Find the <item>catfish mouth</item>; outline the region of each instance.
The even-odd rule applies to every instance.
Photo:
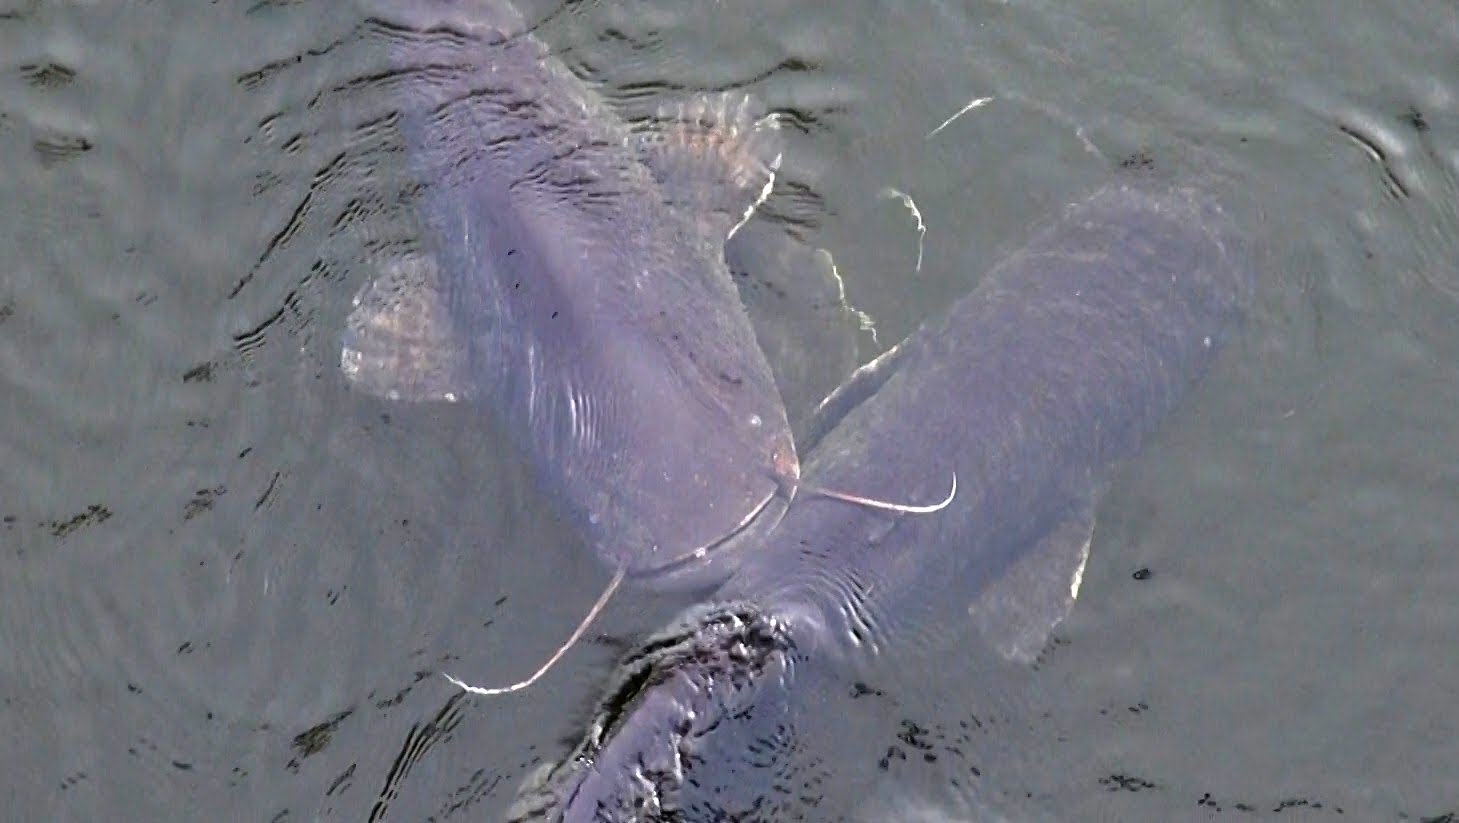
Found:
[[[628,569],[627,577],[635,582],[659,589],[683,589],[688,590],[717,587],[734,569],[720,561],[746,542],[750,535],[765,535],[775,528],[793,500],[800,481],[800,461],[793,441],[788,434],[772,441],[765,476],[772,485],[737,524],[709,542],[682,552],[656,565]]]
[[[630,572],[629,579],[652,586],[662,587],[664,583],[683,577],[683,586],[690,587],[717,585],[718,580],[728,575],[730,570],[721,568],[715,561],[735,548],[747,534],[773,528],[790,500],[783,492],[782,485],[778,483],[755,504],[744,518],[730,530],[711,542],[684,552],[658,565]]]

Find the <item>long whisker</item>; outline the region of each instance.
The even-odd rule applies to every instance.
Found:
[[[443,671],[442,676],[467,693],[488,696],[504,694],[519,691],[532,685],[557,663],[560,658],[576,643],[605,606],[625,577],[626,565],[620,565],[608,585],[565,643],[535,672],[525,680],[507,686],[487,688],[468,684]]]
[[[957,493],[957,479],[955,471],[952,475],[951,488],[946,498],[938,503],[930,505],[920,505],[902,504],[865,497],[823,488],[807,486],[807,490],[815,494],[877,509],[915,514],[925,514],[937,512],[950,504]]]

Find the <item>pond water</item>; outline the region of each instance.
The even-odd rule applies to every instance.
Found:
[[[814,680],[777,816],[810,819],[1438,819],[1459,812],[1459,539],[1459,213],[1459,9],[1452,3],[1008,2],[530,2],[519,7],[539,38],[626,114],[639,119],[688,94],[743,89],[781,115],[786,148],[780,181],[756,220],[833,254],[866,361],[967,289],[1038,220],[1132,165],[1191,180],[1233,181],[1260,253],[1263,286],[1240,339],[1141,455],[1116,473],[1100,508],[1080,601],[1036,666],[987,669],[958,625],[927,626],[915,654]],[[354,47],[374,17],[409,17],[381,6],[302,0],[213,3],[0,2],[0,606],[0,792],[13,819],[499,819],[528,771],[567,753],[619,654],[693,600],[632,589],[615,598],[586,642],[532,690],[505,698],[464,700],[437,673],[501,683],[527,675],[572,628],[609,578],[539,491],[521,457],[469,406],[394,405],[351,391],[337,370],[339,330],[368,272],[348,261],[388,220],[390,158],[368,153],[369,55]]]

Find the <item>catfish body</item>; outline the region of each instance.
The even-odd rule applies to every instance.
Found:
[[[411,25],[380,24],[401,101],[398,122],[411,170],[420,183],[416,206],[423,228],[420,246],[383,259],[378,276],[359,293],[344,336],[340,365],[358,387],[395,399],[469,401],[488,409],[536,466],[542,485],[567,509],[603,563],[667,588],[680,582],[675,574],[748,522],[798,469],[785,409],[724,262],[723,241],[769,171],[755,154],[758,127],[730,97],[690,107],[696,139],[637,135],[521,26],[503,3],[417,2]],[[673,152],[677,159],[654,168],[653,160]]]
[[[1249,302],[1256,278],[1242,236],[1218,204],[1199,192],[1117,183],[1068,208],[984,276],[976,289],[856,375],[822,405],[826,420],[805,464],[807,483],[878,497],[938,501],[955,473],[957,493],[947,508],[926,516],[886,512],[815,497],[796,501],[763,556],[747,563],[716,596],[728,600],[809,604],[833,646],[859,631],[869,643],[915,617],[927,591],[951,584],[974,600],[974,620],[1007,656],[1030,660],[1071,604],[1091,534],[1096,500],[1107,468],[1134,453],[1210,365]],[[867,597],[844,597],[853,582]],[[1015,591],[1000,590],[1012,578]]]
[[[1110,465],[1131,454],[1209,365],[1249,299],[1255,277],[1231,220],[1197,192],[1114,185],[1071,207],[985,276],[976,289],[858,374],[824,404],[827,421],[807,460],[806,483],[901,498],[938,500],[955,473],[958,489],[949,505],[928,515],[890,512],[802,492],[761,549],[749,554],[711,603],[690,612],[623,662],[578,748],[561,765],[538,774],[513,811],[518,819],[709,820],[736,808],[753,817],[775,807],[774,765],[762,763],[765,751],[793,750],[793,746],[759,746],[756,770],[734,769],[718,757],[748,741],[777,740],[788,707],[802,704],[787,673],[793,655],[797,671],[889,647],[922,625],[933,602],[950,593],[972,604],[967,613],[990,645],[1009,660],[1030,661],[1072,605],[1088,552],[1099,483]]]

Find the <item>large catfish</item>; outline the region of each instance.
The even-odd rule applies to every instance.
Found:
[[[725,242],[768,188],[777,161],[764,124],[732,95],[693,101],[655,130],[631,128],[533,36],[505,2],[414,2],[395,9],[407,22],[370,21],[389,53],[390,86],[398,91],[406,158],[420,184],[417,204],[425,236],[419,249],[394,257],[360,293],[344,334],[341,367],[355,386],[391,399],[478,402],[535,464],[544,488],[561,503],[605,565],[661,589],[718,583],[728,566],[706,560],[796,480],[798,463],[783,403],[724,261]]]
[[[888,496],[936,498],[954,472],[960,483],[952,503],[932,513],[906,514],[809,494],[796,499],[762,548],[750,553],[710,604],[692,611],[624,661],[577,748],[560,764],[536,775],[519,800],[515,816],[576,821],[754,819],[776,803],[773,786],[750,786],[709,753],[716,738],[763,746],[777,733],[773,720],[750,734],[732,730],[797,700],[786,667],[793,654],[798,670],[884,649],[917,628],[938,594],[956,593],[989,646],[1011,660],[1031,660],[1072,605],[1088,554],[1101,478],[1113,463],[1132,454],[1212,361],[1248,301],[1256,279],[1233,221],[1206,197],[1191,191],[1116,184],[1070,208],[984,277],[976,289],[860,373],[827,401],[828,430],[808,455],[806,482]],[[705,789],[728,785],[734,797]]]

